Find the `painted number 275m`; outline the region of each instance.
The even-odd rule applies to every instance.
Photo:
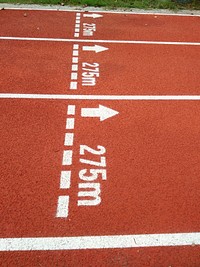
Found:
[[[79,175],[80,180],[85,182],[83,182],[79,183],[79,190],[78,195],[79,199],[78,202],[78,206],[90,206],[99,205],[101,202],[101,195],[100,197],[101,189],[101,183],[95,181],[98,179],[106,180],[107,176],[106,169],[104,169],[106,166],[106,157],[101,155],[105,155],[106,149],[102,146],[97,145],[97,149],[94,149],[86,145],[80,145],[80,155],[92,154],[95,155],[95,161],[93,160],[86,159],[80,158],[80,162],[84,164],[100,167],[102,168],[100,168],[84,169],[80,170]],[[96,159],[99,158],[99,160]]]

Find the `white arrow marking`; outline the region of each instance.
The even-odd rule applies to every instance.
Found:
[[[108,50],[108,48],[102,46],[96,45],[92,46],[83,46],[83,51],[93,51],[97,53],[102,52]]]
[[[81,111],[81,116],[84,117],[99,117],[100,119],[100,121],[106,120],[107,119],[118,114],[119,112],[116,111],[112,109],[106,107],[102,105],[98,105],[100,106],[97,108],[82,108]]]
[[[84,17],[88,17],[89,18],[90,17],[96,19],[94,18],[99,18],[104,16],[97,14],[83,14]]]

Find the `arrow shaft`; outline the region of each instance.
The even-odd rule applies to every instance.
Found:
[[[93,17],[93,15],[87,14],[82,15],[85,17]]]
[[[95,51],[95,47],[93,46],[83,46],[83,51]]]
[[[81,116],[84,117],[100,117],[100,113],[99,108],[82,108],[81,111]]]

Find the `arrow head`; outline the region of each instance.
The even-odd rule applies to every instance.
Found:
[[[94,46],[95,50],[96,53],[102,52],[108,50],[108,48],[102,46],[96,45]]]
[[[103,121],[118,114],[119,112],[112,109],[106,107],[102,105],[99,105],[99,111],[100,117],[100,121]]]

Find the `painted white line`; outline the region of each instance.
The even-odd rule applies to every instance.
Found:
[[[77,18],[76,20],[76,24],[80,24],[80,18]]]
[[[163,10],[163,14],[162,12],[156,12],[148,11],[148,10],[145,12],[127,11],[122,11],[118,10],[120,11],[90,11],[88,12],[97,13],[119,14],[123,14],[140,15],[148,15],[152,16],[152,15],[169,16],[173,16],[190,17],[200,17],[200,15],[198,14],[194,15],[196,14],[187,14],[175,13],[177,14],[173,13],[166,13],[166,10]]]
[[[76,64],[72,64],[72,71],[78,71],[78,65]]]
[[[125,248],[154,247],[173,246],[191,246],[200,245],[200,232],[194,233],[179,233],[157,234],[128,235],[121,235],[99,236],[88,236],[66,237],[46,237],[24,238],[0,238],[0,251],[32,251],[36,250],[40,251],[49,250],[69,250],[92,249],[102,249]],[[64,198],[63,202],[67,202],[66,196],[63,196]]]
[[[73,52],[73,56],[78,56],[79,54],[78,50],[74,50]]]
[[[78,76],[78,74],[73,72],[71,74],[71,80],[77,80]]]
[[[78,57],[73,57],[72,59],[72,63],[78,63]]]
[[[9,40],[28,41],[40,41],[59,42],[71,42],[90,43],[113,43],[118,44],[116,43],[123,44],[137,44],[156,45],[177,45],[200,46],[200,42],[176,42],[158,41],[143,41],[125,40],[92,40],[78,39],[80,40],[74,39],[65,39],[47,38],[37,38],[19,37],[10,37],[2,36],[1,35],[0,40]]]
[[[75,115],[75,105],[68,105],[67,114],[70,115]]]
[[[68,189],[70,188],[71,180],[71,171],[61,171],[60,182],[60,188],[63,189]]]
[[[80,28],[80,23],[76,23],[75,26],[75,28]]]
[[[158,12],[152,11],[141,12],[133,11],[124,11],[118,10],[114,11],[110,10],[111,11],[97,10],[93,10],[88,12],[97,13],[124,14],[143,15],[155,15],[168,16],[195,17],[199,17],[200,15],[198,14],[176,13],[166,13],[170,11],[168,10],[162,10]],[[86,11],[85,10],[81,11],[82,10],[70,9],[69,9],[66,7],[57,6],[53,7],[47,7],[41,8],[43,7],[38,6],[38,8],[34,7],[30,7],[30,5],[22,5],[28,7],[15,7],[14,5],[10,4],[8,5],[12,7],[10,7],[6,6],[9,4],[0,4],[5,10],[21,10],[40,11],[44,11],[63,12],[68,12],[75,13],[78,11],[82,13]],[[191,13],[196,13],[196,11],[191,11]]]
[[[77,13],[76,16],[76,17],[80,17],[81,15],[81,13]]]
[[[200,95],[66,95],[46,94],[19,94],[1,93],[0,95],[0,99],[44,99],[65,100],[130,100],[151,101],[157,101],[164,100],[162,101],[174,100],[178,100],[176,101],[183,100],[200,100]]]
[[[76,90],[77,88],[77,82],[70,82],[70,89],[72,90]]]
[[[73,151],[71,150],[64,150],[63,152],[63,156],[62,165],[66,166],[67,164],[68,166],[72,164],[72,159]]]
[[[78,44],[74,44],[73,47],[73,49],[78,50],[79,49],[79,45]]]
[[[74,37],[79,37],[79,33],[74,33]]]
[[[79,33],[80,32],[80,28],[75,28],[75,33]]]
[[[66,123],[66,129],[74,129],[74,118],[67,118]]]
[[[74,133],[65,133],[65,137],[64,144],[66,146],[72,146],[73,145],[74,137]]]
[[[69,196],[59,196],[58,201],[57,211],[56,216],[57,217],[62,218],[60,217],[65,218],[69,217],[68,216],[69,206]]]

